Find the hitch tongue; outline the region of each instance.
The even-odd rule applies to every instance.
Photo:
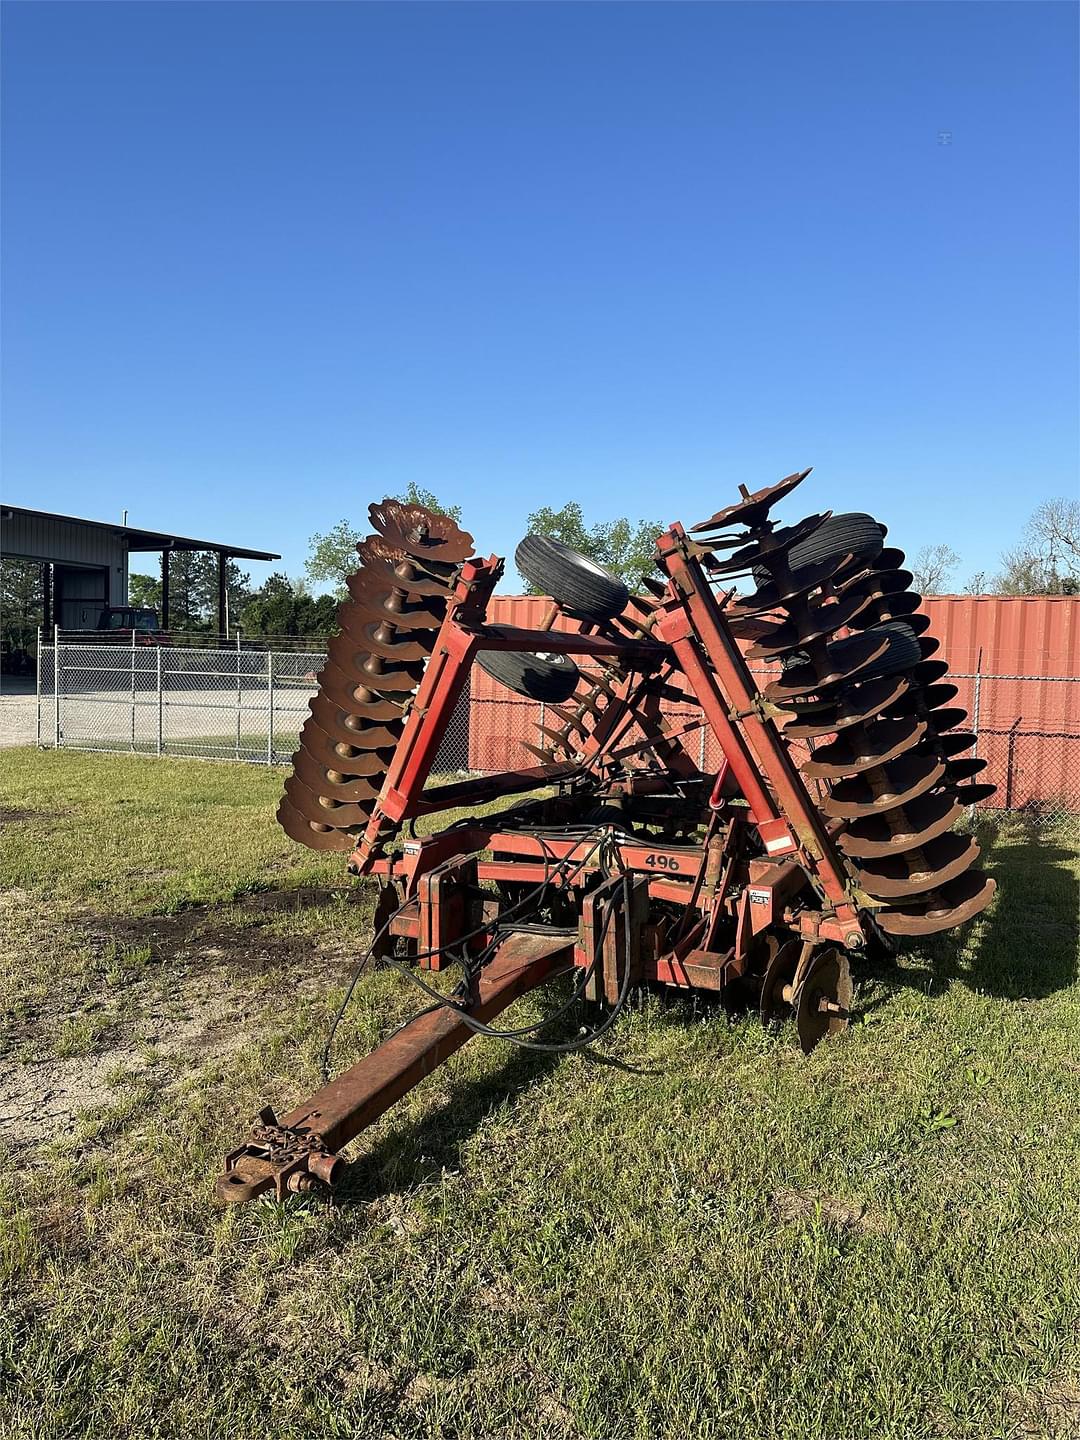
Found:
[[[273,1189],[278,1197],[333,1187],[346,1165],[341,1157],[328,1150],[321,1137],[304,1126],[293,1127],[279,1123],[272,1109],[264,1107],[247,1141],[225,1157],[225,1169],[216,1177],[215,1190],[218,1200],[225,1204],[238,1204]]]

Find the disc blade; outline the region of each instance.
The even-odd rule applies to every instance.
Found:
[[[350,575],[346,582],[351,598],[342,605],[338,612],[343,628],[353,630],[352,615],[360,622],[366,620],[387,621],[403,632],[415,630],[435,630],[441,625],[445,612],[445,605],[429,596],[421,603],[414,602],[401,589],[391,586],[380,577],[365,569]]]
[[[890,638],[887,633],[867,632],[847,637],[826,647],[826,657],[819,668],[813,666],[793,667],[777,680],[770,683],[764,692],[766,698],[776,703],[822,692],[849,683],[884,655],[889,648]]]
[[[369,518],[375,530],[393,543],[400,543],[406,553],[420,557],[426,562],[433,560],[450,565],[458,564],[470,556],[473,550],[473,537],[460,529],[450,517],[436,514],[423,506],[387,498],[382,503],[369,505]]]
[[[312,703],[320,699],[325,699],[344,712],[368,720],[387,720],[400,718],[403,712],[405,697],[396,698],[381,693],[363,678],[348,675],[332,662],[328,661],[318,677],[319,691]]]
[[[755,567],[762,567],[771,571],[775,567],[779,568],[786,565],[786,555],[792,546],[803,541],[830,518],[831,511],[809,516],[796,524],[775,531],[762,533],[758,538],[743,546],[721,561],[714,560],[709,569],[715,576],[739,573],[748,573]]]
[[[906,804],[939,783],[945,772],[945,762],[935,757],[916,753],[904,756],[890,766],[839,782],[821,804],[822,811],[831,818],[854,819],[879,814]]]
[[[369,777],[332,769],[322,764],[306,750],[300,749],[293,756],[294,773],[319,800],[329,799],[337,803],[351,804],[376,799],[381,789],[381,777]]]
[[[889,762],[915,747],[926,733],[926,723],[914,716],[892,720],[882,720],[855,731],[846,733],[831,744],[819,748],[800,768],[804,775],[812,779],[839,780]]]
[[[909,682],[898,674],[874,679],[855,686],[838,701],[825,703],[818,707],[796,707],[796,722],[785,725],[783,732],[786,738],[815,738],[841,731],[853,725],[868,721],[891,709],[909,689]]]
[[[863,596],[853,595],[838,602],[811,607],[802,619],[792,619],[763,634],[756,644],[747,653],[747,659],[781,657],[783,653],[829,637],[850,624],[852,620],[869,601]]]
[[[986,759],[974,758],[966,758],[950,761],[948,765],[948,773],[950,781],[955,784],[972,778],[986,768],[988,763]]]
[[[953,928],[973,918],[990,904],[996,889],[995,881],[982,871],[969,870],[944,886],[927,899],[877,911],[875,915],[877,922],[887,933],[904,936],[923,936]]]
[[[933,710],[929,710],[926,717],[930,728],[939,735],[950,730],[967,719],[967,713],[964,709],[957,707],[946,707]],[[953,687],[939,687],[945,689]]]
[[[884,899],[913,896],[938,889],[971,867],[980,856],[980,848],[972,837],[956,833],[947,833],[913,851],[861,862],[856,868],[862,888],[872,897]]]
[[[313,756],[321,765],[358,775],[372,775],[386,772],[393,753],[393,742],[388,746],[367,745],[359,746],[353,743],[336,740],[320,727],[313,719],[308,719],[300,732],[300,747]],[[372,727],[372,736],[385,731],[385,727]]]
[[[975,805],[984,800],[991,798],[997,791],[997,786],[986,782],[957,786],[955,790],[955,796],[958,803],[963,806]]]
[[[691,527],[691,534],[741,524],[752,526],[767,518],[769,509],[792,491],[812,472],[808,468],[802,472],[794,473],[772,486],[749,494],[742,486],[743,499],[717,512],[707,520]]]
[[[933,738],[933,746],[936,751],[947,757],[951,757],[959,754],[976,744],[977,736],[971,732],[955,731],[938,735]]]
[[[350,851],[355,848],[356,837],[348,831],[308,821],[294,806],[288,796],[283,796],[277,811],[277,820],[290,838],[316,851]]]
[[[298,775],[292,774],[285,782],[286,793],[297,811],[308,819],[321,824],[329,824],[338,829],[353,828],[359,829],[366,826],[370,818],[373,802],[362,805],[355,803],[340,803],[328,797],[322,798],[311,791]]]
[[[428,635],[399,638],[388,623],[363,622],[357,627],[343,627],[340,633],[331,639],[327,648],[328,655],[347,673],[361,668],[368,655],[375,655],[384,659],[404,664],[426,660],[432,651]]]
[[[418,559],[409,556],[380,536],[370,536],[356,546],[363,567],[389,584],[406,588],[410,596],[422,596],[445,599],[448,595],[453,571],[442,567],[426,568]]]
[[[837,837],[837,843],[844,854],[854,859],[880,858],[903,852],[928,843],[949,830],[962,816],[962,807],[949,791],[935,790],[883,815],[876,815],[850,821]]]

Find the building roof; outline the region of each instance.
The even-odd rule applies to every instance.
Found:
[[[98,521],[4,504],[0,511],[0,518],[7,520],[17,517],[25,517],[63,522],[99,530],[112,532],[115,537],[124,540],[129,551],[156,551],[166,549],[189,551],[202,550],[216,552],[230,557],[266,561],[281,559],[279,554],[237,546],[219,541],[204,540],[115,523]]]

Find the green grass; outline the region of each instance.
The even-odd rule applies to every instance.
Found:
[[[0,1184],[0,1275],[3,1281],[0,1434],[25,1436],[526,1437],[704,1437],[708,1440],[903,1440],[1076,1435],[1080,1417],[1080,1014],[1076,938],[1080,858],[1074,833],[1030,831],[1009,819],[986,834],[1000,898],[968,934],[909,950],[898,967],[861,973],[858,1026],[805,1059],[789,1040],[708,1007],[650,997],[626,1014],[597,1053],[555,1060],[476,1040],[361,1138],[337,1204],[266,1201],[222,1213],[213,1205],[211,1176],[260,1103],[285,1106],[314,1087],[324,1030],[371,921],[365,887],[351,900],[340,856],[318,857],[289,843],[272,820],[282,776],[250,767],[15,751],[0,753],[0,803],[20,814],[0,840],[4,1004],[10,1019],[2,1086],[26,1076],[53,1098],[81,1074],[86,1101],[17,1143]],[[345,1064],[416,1008],[400,981],[380,971],[363,979],[336,1048]],[[65,1024],[92,1028],[88,1049],[57,1053]],[[318,903],[295,906],[258,892],[316,887]],[[512,1017],[542,1015],[543,995],[521,1002]]]

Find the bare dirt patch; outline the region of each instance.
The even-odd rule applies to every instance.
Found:
[[[212,1067],[257,1040],[297,1003],[322,994],[342,976],[353,957],[305,937],[266,933],[262,923],[285,911],[331,902],[337,891],[310,890],[255,893],[231,908],[248,917],[239,926],[218,920],[215,910],[198,906],[179,914],[142,917],[85,916],[77,942],[104,956],[148,950],[139,967],[105,990],[87,995],[85,975],[55,987],[17,1018],[10,1016],[9,1039],[21,1052],[0,1060],[0,1144],[25,1153],[74,1131],[81,1113],[117,1099],[116,1076],[167,1086],[195,1069]],[[59,1056],[49,1052],[48,1037],[58,1023],[108,1005],[111,1021],[83,1055]],[[94,986],[104,984],[95,970]]]
[[[820,1192],[784,1188],[774,1192],[769,1201],[770,1208],[775,1216],[782,1221],[812,1221],[819,1218],[826,1224],[842,1229],[855,1228],[871,1231],[882,1231],[885,1227],[883,1219],[869,1210],[862,1201],[853,1202]]]

